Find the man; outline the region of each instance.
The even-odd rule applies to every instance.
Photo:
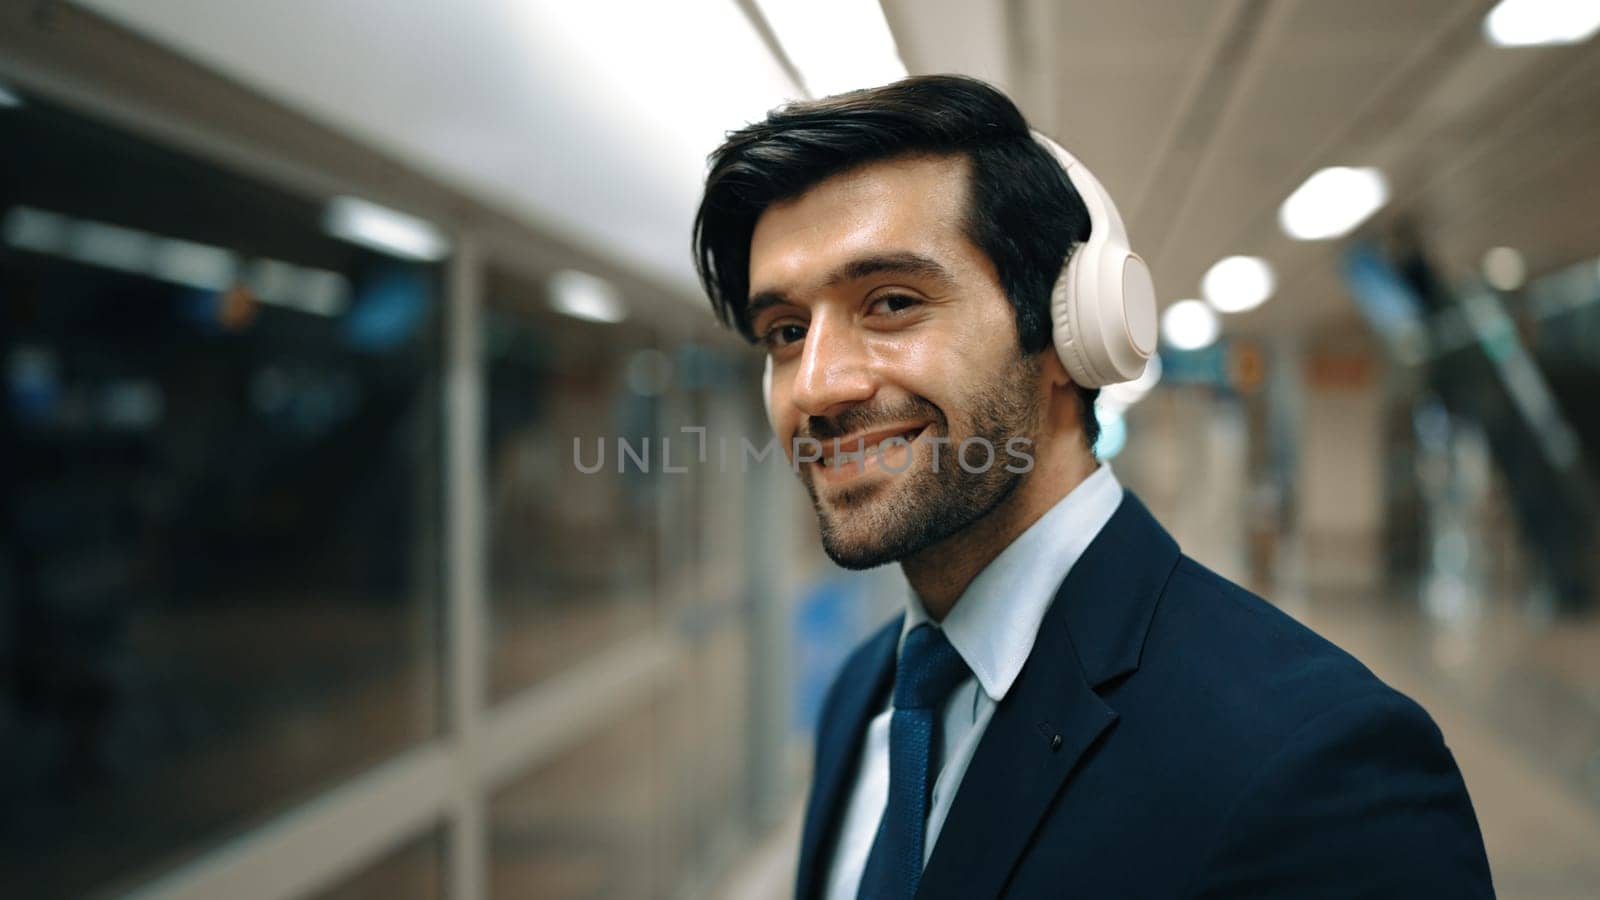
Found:
[[[735,134],[714,155],[694,235],[700,272],[718,314],[769,353],[768,415],[813,500],[828,555],[850,569],[899,561],[912,589],[905,611],[857,649],[837,676],[822,713],[796,893],[799,898],[1493,896],[1480,834],[1461,776],[1430,717],[1351,658],[1270,605],[1191,561],[1093,453],[1095,391],[1075,382],[1052,342],[1052,289],[1070,253],[1091,237],[1091,216],[1062,166],[1007,98],[980,82],[942,75],[785,107]]]

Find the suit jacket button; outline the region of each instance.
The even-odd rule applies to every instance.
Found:
[[[1059,751],[1063,742],[1061,735],[1057,734],[1051,738],[1050,747],[1052,752]]]

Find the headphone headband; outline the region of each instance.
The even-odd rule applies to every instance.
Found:
[[[1092,225],[1091,240],[1096,232],[1104,230],[1108,237],[1116,238],[1126,247],[1129,243],[1125,224],[1109,194],[1093,173],[1067,150],[1054,140],[1037,131],[1032,131],[1034,138],[1054,155],[1088,207]]]

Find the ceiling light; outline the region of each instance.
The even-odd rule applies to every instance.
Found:
[[[1483,19],[1483,29],[1486,39],[1493,45],[1510,47],[1574,44],[1586,41],[1600,30],[1600,3],[1595,0],[1502,0]]]
[[[1219,261],[1208,270],[1202,281],[1202,292],[1208,302],[1219,312],[1236,313],[1252,309],[1260,305],[1271,296],[1275,288],[1275,276],[1269,264],[1258,257],[1232,256]]]
[[[627,310],[617,289],[609,281],[587,273],[571,270],[555,272],[548,280],[549,305],[558,312],[583,320],[606,323],[616,323],[626,318]]]
[[[1481,265],[1485,279],[1499,291],[1515,291],[1523,285],[1526,277],[1526,265],[1523,255],[1514,248],[1501,246],[1492,248],[1485,253]]]
[[[1185,299],[1172,304],[1162,316],[1161,333],[1169,345],[1178,350],[1198,350],[1210,345],[1217,339],[1220,325],[1217,316],[1207,304],[1197,299]]]
[[[794,64],[811,96],[820,97],[855,89],[875,87],[904,78],[907,73],[878,0],[755,0],[762,16],[768,23],[789,60]]]
[[[324,225],[329,234],[388,255],[424,262],[436,262],[448,255],[450,248],[448,240],[439,228],[424,220],[354,197],[334,197],[329,203],[325,214]]]
[[[1300,240],[1321,240],[1337,238],[1349,233],[1385,204],[1388,198],[1388,185],[1380,170],[1368,167],[1327,167],[1313,174],[1284,201],[1279,211],[1280,226],[1290,237]]]

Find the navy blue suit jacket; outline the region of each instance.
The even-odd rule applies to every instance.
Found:
[[[1273,606],[1191,561],[1130,492],[1058,589],[1024,669],[997,709],[962,781],[920,882],[917,898],[1488,897],[1494,894],[1479,828],[1462,778],[1436,726],[1418,705],[1384,684],[1361,664]],[[845,663],[823,707],[796,888],[801,900],[821,896],[866,728],[891,689],[899,619],[870,637]]]

